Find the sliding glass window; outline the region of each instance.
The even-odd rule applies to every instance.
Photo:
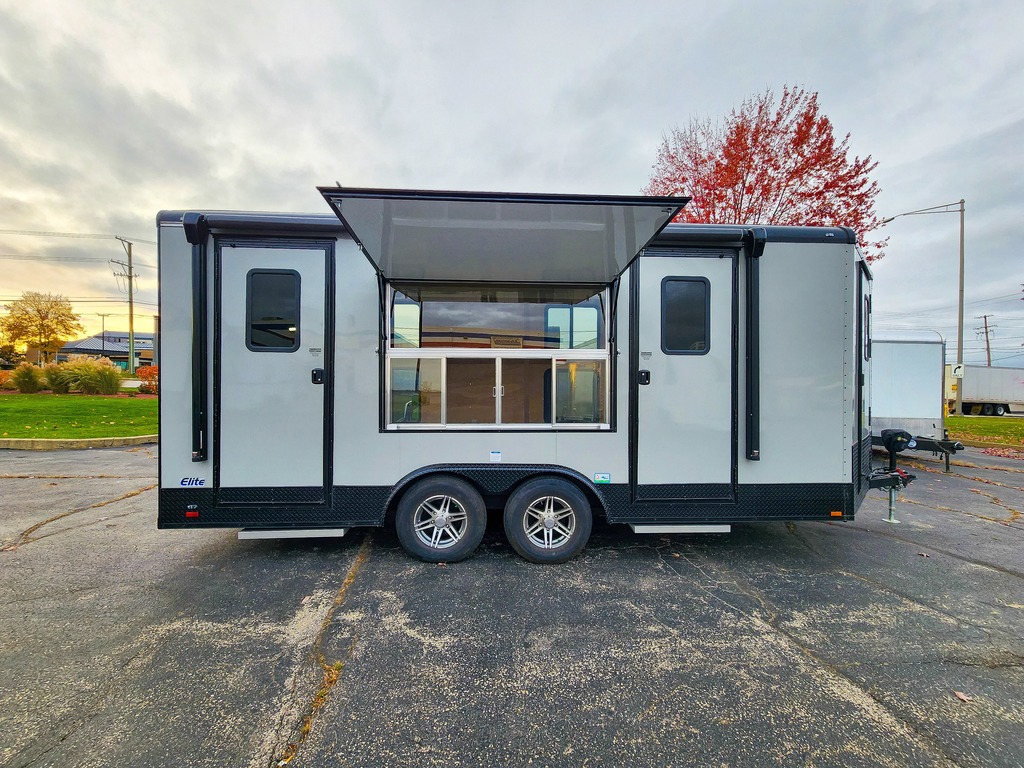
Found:
[[[388,427],[394,429],[421,427],[473,429],[482,427],[561,428],[599,429],[608,427],[607,403],[610,397],[607,292],[604,286],[575,286],[476,284],[427,284],[399,283],[390,287],[387,334]]]

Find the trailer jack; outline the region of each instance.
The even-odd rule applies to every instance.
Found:
[[[882,519],[886,522],[897,525],[900,521],[895,518],[895,503],[898,492],[915,480],[916,476],[896,467],[896,455],[906,449],[916,447],[916,443],[913,437],[907,432],[903,430],[883,430],[881,436],[883,444],[889,455],[889,464],[887,468],[881,468],[872,471],[868,478],[870,488],[888,489],[889,498],[889,510],[887,518]]]

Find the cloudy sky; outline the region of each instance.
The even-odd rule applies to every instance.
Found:
[[[1024,367],[1024,261],[1018,241],[1024,210],[1024,3],[1007,2],[751,2],[451,1],[391,2],[96,2],[0,0],[0,305],[31,289],[69,295],[91,331],[100,329],[98,313],[109,313],[107,328],[126,329],[128,308],[107,260],[125,258],[116,234],[135,240],[142,330],[156,310],[155,215],[159,209],[196,208],[329,212],[315,185],[615,194],[637,194],[648,180],[662,134],[694,117],[718,117],[750,95],[790,83],[815,91],[840,135],[850,132],[852,152],[877,159],[878,211],[883,217],[966,199],[966,359],[985,360],[977,316],[992,314],[994,361]],[[955,357],[959,217],[951,214],[900,217],[887,226],[888,254],[874,269],[878,328],[932,329],[943,335]],[[106,235],[101,238],[34,236],[22,232]]]

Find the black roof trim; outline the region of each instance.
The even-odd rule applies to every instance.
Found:
[[[189,213],[202,213],[210,230],[297,232],[316,234],[330,234],[339,235],[347,232],[344,227],[334,214],[276,213],[254,212],[204,211],[164,210],[158,213],[156,219],[157,226],[165,224],[182,224],[185,215]]]
[[[698,224],[670,224],[649,244],[651,248],[676,245],[707,245],[743,247],[744,237],[751,227],[736,225]],[[856,236],[853,230],[847,227],[766,226],[757,228],[764,232],[766,242],[791,243],[842,243],[852,245],[856,244]]]
[[[287,213],[221,211],[197,211],[203,214],[210,229],[229,230],[303,232],[340,234],[347,232],[335,214]],[[704,244],[708,245],[741,247],[749,227],[737,225],[702,224],[669,224],[649,243],[648,247]],[[856,244],[856,234],[849,227],[821,227],[769,226],[762,228],[768,242],[811,243],[835,243]],[[511,199],[542,202],[570,201],[582,204],[591,203],[624,203],[641,200],[658,200],[662,198],[625,197],[542,195],[519,193],[498,194],[494,193],[424,192],[425,198],[460,200],[504,200]],[[187,210],[164,210],[157,213],[156,224],[181,224]],[[390,190],[357,190],[369,197]],[[671,198],[680,202],[688,198]],[[337,188],[325,187],[320,189],[333,190]]]

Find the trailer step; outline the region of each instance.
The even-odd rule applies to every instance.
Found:
[[[320,529],[243,529],[238,532],[238,539],[289,539],[331,537],[340,537],[345,535],[349,528],[322,528]]]
[[[670,533],[729,533],[731,530],[731,525],[727,524],[718,525],[714,524],[685,524],[675,525],[653,524],[629,524],[635,533],[663,534]]]

